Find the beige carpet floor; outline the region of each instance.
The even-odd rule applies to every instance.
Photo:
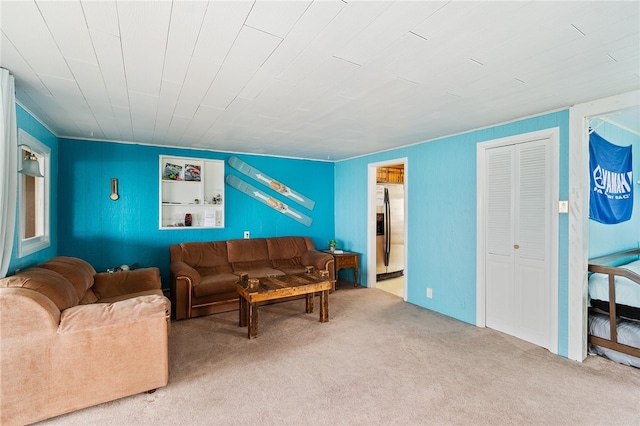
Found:
[[[312,314],[304,314],[304,300],[298,300],[266,306],[260,308],[260,329],[257,339],[247,340],[246,329],[237,326],[237,311],[172,323],[170,342],[170,380],[168,385],[152,394],[139,394],[51,419],[42,424],[77,425],[424,425],[432,424],[543,425],[640,425],[640,369],[620,365],[599,357],[590,357],[582,364],[550,353],[546,350],[490,329],[481,329],[407,303],[381,290],[344,286],[330,296],[330,323],[319,323],[317,311]]]

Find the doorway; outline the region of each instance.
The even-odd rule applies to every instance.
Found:
[[[590,218],[590,212],[587,212],[588,222],[586,238],[588,249],[588,259],[601,256],[622,250],[638,247],[640,239],[640,217],[636,212],[640,204],[637,195],[632,202],[633,212],[627,220],[621,220],[614,224],[601,222]],[[589,137],[598,136],[615,146],[631,146],[632,151],[638,151],[640,140],[640,106],[634,107],[588,118],[587,122]],[[640,189],[635,182],[631,182],[629,189],[632,195],[635,189]],[[621,185],[620,195],[623,196],[625,186]],[[634,167],[638,164],[637,158],[633,155]],[[590,200],[592,191],[590,188],[586,197]],[[638,172],[634,171],[633,175],[637,178]],[[590,174],[588,180],[590,186]]]
[[[369,207],[368,247],[367,258],[372,260],[367,263],[367,287],[377,288],[400,297],[406,301],[407,273],[406,269],[407,235],[407,159],[403,158],[369,165],[368,193]]]
[[[377,288],[403,298],[404,292],[404,164],[395,164],[389,166],[377,167],[376,172],[376,278]]]
[[[558,314],[557,291],[558,181],[558,129],[550,129],[478,144],[478,210],[478,242],[477,321],[479,326],[487,326],[546,348],[557,353],[557,322]]]
[[[569,149],[569,186],[572,190],[569,206],[570,211],[568,229],[568,280],[567,313],[568,320],[567,353],[568,358],[581,362],[587,357],[587,309],[586,305],[587,293],[587,264],[589,255],[588,204],[590,191],[588,167],[589,157],[589,120],[594,117],[607,116],[620,111],[638,107],[640,98],[640,89],[630,92],[573,106],[569,111],[569,134],[570,138]]]

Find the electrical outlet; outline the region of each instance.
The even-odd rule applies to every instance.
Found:
[[[426,291],[426,297],[428,298],[432,298],[433,296],[432,292],[432,288],[427,288]]]
[[[248,231],[244,231],[244,239],[249,239],[250,237],[250,232]]]

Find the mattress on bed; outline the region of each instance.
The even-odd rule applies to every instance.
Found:
[[[616,276],[615,278],[616,304],[624,305],[640,309],[640,285],[627,278]],[[599,301],[609,302],[609,275],[600,273],[592,273],[589,279],[588,290],[590,299],[601,300]],[[640,275],[640,259],[619,267],[628,269]]]
[[[637,348],[640,348],[640,321],[626,320],[620,319],[617,325],[617,342],[623,344]],[[640,358],[595,345],[589,344],[589,353],[592,354],[605,356],[615,362],[622,364],[640,368]],[[591,313],[588,320],[589,334],[598,337],[609,340],[610,338],[610,326],[609,317],[603,314]]]

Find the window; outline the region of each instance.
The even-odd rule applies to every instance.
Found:
[[[18,257],[23,257],[50,246],[49,217],[50,219],[49,198],[50,174],[50,148],[39,141],[21,129],[19,129],[18,138],[18,170],[21,170],[24,157],[30,152],[36,156],[43,177],[35,177],[22,174],[18,174],[19,231],[18,244]],[[24,144],[28,146],[19,146]]]

